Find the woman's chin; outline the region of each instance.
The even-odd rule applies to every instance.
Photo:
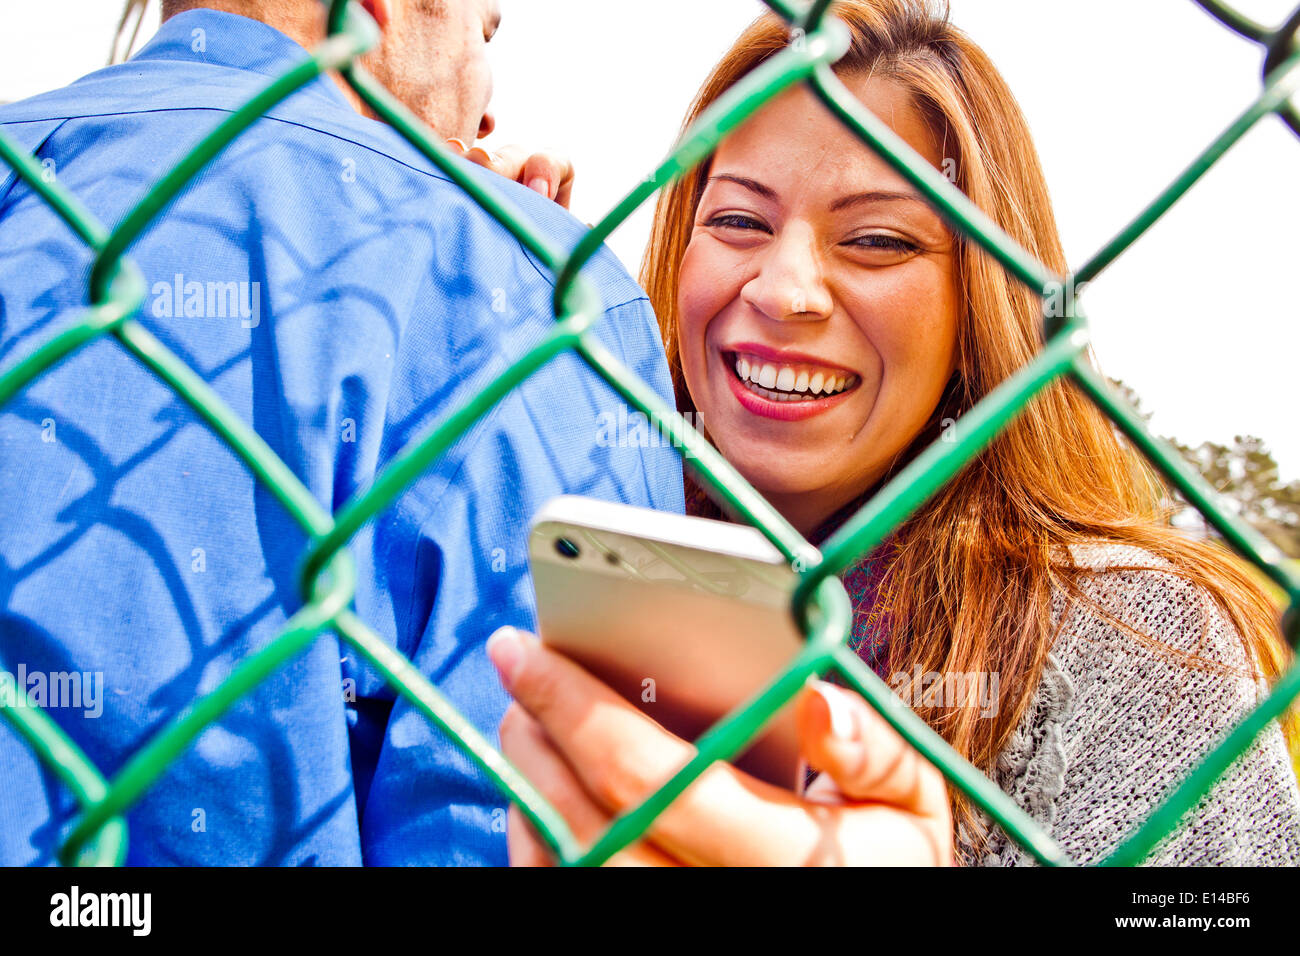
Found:
[[[712,432],[711,436],[719,452],[749,483],[759,489],[786,494],[809,493],[825,487],[838,477],[843,465],[842,455],[822,451],[813,447],[791,447],[789,442],[768,440],[765,436],[745,435],[738,441],[728,441],[716,432]]]
[[[816,479],[812,474],[779,470],[766,465],[759,465],[755,467],[745,467],[731,460],[731,463],[749,483],[765,497],[770,499],[797,496],[815,496],[826,491],[826,481]]]

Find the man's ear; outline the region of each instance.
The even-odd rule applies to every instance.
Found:
[[[387,29],[392,17],[395,0],[361,0],[361,6],[369,13],[381,30]]]

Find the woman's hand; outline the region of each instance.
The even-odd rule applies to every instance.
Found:
[[[952,865],[952,827],[944,778],[858,696],[824,682],[814,682],[797,699],[797,715],[802,752],[809,764],[823,772],[802,796],[763,782],[721,761],[708,769],[654,822],[645,839],[614,856],[610,863],[637,865]],[[695,754],[695,746],[671,734],[573,662],[541,646],[534,636],[504,627],[489,640],[488,651],[514,701],[499,727],[503,752],[564,817],[582,845],[589,845],[609,826],[612,817],[639,804]],[[550,865],[553,858],[516,807],[510,809],[508,840],[511,865]]]
[[[569,205],[575,174],[571,160],[555,151],[548,150],[533,152],[522,146],[512,144],[490,153],[480,147],[468,148],[458,139],[447,140],[449,147],[468,160],[492,170],[541,194],[567,209]]]

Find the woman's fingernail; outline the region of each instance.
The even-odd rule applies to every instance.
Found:
[[[841,690],[824,682],[819,682],[814,685],[814,690],[824,702],[828,711],[831,733],[835,738],[846,742],[855,740],[858,735],[857,720],[849,701]]]
[[[450,138],[445,141],[449,145],[454,146],[463,154],[467,152],[469,147],[462,141],[458,138]]]
[[[546,179],[541,177],[536,177],[527,184],[528,188],[544,196],[549,198],[549,185]]]
[[[517,667],[524,651],[524,647],[521,633],[513,626],[503,626],[495,631],[489,638],[486,644],[487,654],[500,674],[504,686],[509,690]]]

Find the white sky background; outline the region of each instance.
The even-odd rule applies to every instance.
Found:
[[[1300,302],[1295,291],[1300,245],[1292,226],[1300,210],[1300,144],[1276,117],[1268,117],[1216,166],[1171,212],[1089,287],[1084,298],[1103,371],[1132,385],[1155,416],[1154,429],[1193,444],[1253,432],[1270,443],[1286,478],[1300,477],[1300,436],[1291,417],[1300,355]],[[1029,119],[1046,171],[1071,265],[1077,267],[1175,177],[1258,93],[1261,53],[1185,0],[951,0],[953,19],[987,50],[1009,82]],[[572,211],[593,223],[664,157],[698,84],[733,38],[762,9],[756,0],[502,0],[504,25],[492,44],[498,128],[488,145],[514,142],[563,148],[579,170]],[[0,100],[14,100],[64,84],[102,65],[122,6],[118,0],[0,0]],[[611,239],[611,245],[635,274],[648,230],[649,204]],[[1242,10],[1269,24],[1281,21],[1293,0],[1236,0]],[[156,11],[142,34],[153,34]]]

